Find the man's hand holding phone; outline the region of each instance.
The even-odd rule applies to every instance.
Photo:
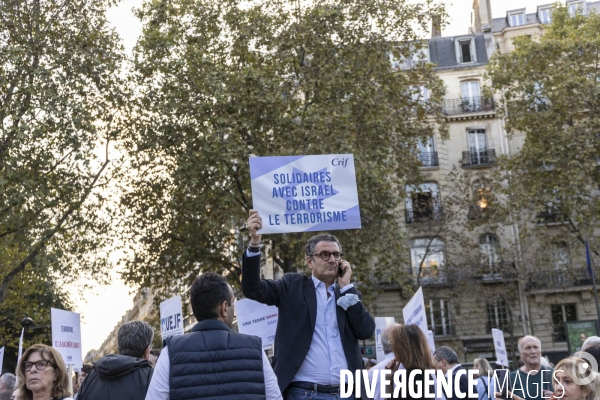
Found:
[[[342,288],[347,285],[351,283],[351,276],[352,274],[351,265],[347,260],[340,259],[338,262],[338,276],[337,281],[340,288]]]

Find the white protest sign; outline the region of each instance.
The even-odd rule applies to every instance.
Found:
[[[5,348],[4,345],[1,349],[0,347],[0,375],[2,370],[3,364],[4,352]]]
[[[425,310],[424,299],[423,294],[421,286],[415,294],[403,309],[403,314],[405,325],[416,324],[422,331],[426,338],[428,337],[428,333],[427,318]]]
[[[278,318],[278,308],[275,306],[270,306],[248,299],[236,301],[235,306],[239,333],[257,336],[261,338],[263,348],[273,345],[274,341]]]
[[[23,328],[21,333],[19,341],[18,354],[17,361],[17,365],[19,365],[19,362],[22,356],[23,350],[23,344],[24,328]]]
[[[181,296],[175,296],[160,303],[161,334],[163,340],[169,337],[183,334],[184,332],[182,306]]]
[[[387,326],[395,323],[395,317],[375,317],[376,331],[376,354],[377,362],[382,362],[385,358],[385,354],[383,350],[383,347],[381,339],[381,335],[383,331]]]
[[[65,364],[82,367],[83,363],[82,359],[81,340],[80,314],[59,309],[51,308],[52,344],[55,349],[60,353],[64,360]]]
[[[508,359],[503,332],[502,330],[492,328],[492,332],[497,360],[496,363],[499,365],[507,367],[509,366]]]
[[[429,346],[432,353],[432,354],[435,353],[436,348],[435,347],[434,336],[433,331],[429,330],[428,331],[428,336],[427,334],[428,344]]]
[[[361,228],[361,223],[353,154],[333,154],[329,155],[263,157],[253,157],[249,158],[253,204],[253,208],[257,210],[262,218],[261,234],[275,233],[315,231]]]

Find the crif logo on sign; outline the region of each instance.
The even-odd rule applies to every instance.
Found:
[[[261,233],[277,233],[352,229],[361,228],[360,213],[353,155],[349,154],[261,157],[249,158],[253,203],[253,208],[259,212],[263,221]]]

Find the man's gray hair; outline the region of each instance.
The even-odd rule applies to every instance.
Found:
[[[600,337],[596,336],[590,336],[584,341],[582,345],[581,350],[584,351],[589,347],[593,346],[594,345],[600,345]]]
[[[0,382],[2,382],[6,389],[5,392],[10,392],[11,394],[14,390],[16,382],[16,377],[14,374],[10,373],[6,373],[1,376],[0,377]]]
[[[541,353],[541,348],[542,348],[540,339],[535,336],[529,335],[527,335],[519,339],[517,344],[519,352],[523,352],[522,341],[527,338],[531,338],[537,341],[540,351]]]
[[[142,358],[146,350],[152,343],[154,336],[154,332],[152,328],[148,323],[141,321],[129,321],[122,324],[118,331],[117,346],[119,354],[138,358]]]
[[[397,323],[393,323],[385,327],[382,332],[380,338],[383,349],[384,354],[388,354],[392,352],[393,351],[390,344],[389,340],[390,338],[390,334],[393,328],[400,326],[401,325]]]
[[[329,242],[333,242],[337,243],[340,252],[343,252],[342,247],[337,237],[333,235],[329,234],[321,234],[312,237],[308,240],[305,246],[305,253],[308,258],[313,255],[315,251],[316,247],[318,243],[324,241]]]
[[[448,364],[455,364],[459,363],[458,357],[456,352],[452,349],[449,347],[445,346],[441,346],[435,351],[434,356],[437,361],[442,361],[440,360],[445,359]]]

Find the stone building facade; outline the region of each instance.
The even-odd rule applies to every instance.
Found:
[[[507,135],[503,118],[498,113],[498,97],[484,94],[484,69],[495,52],[505,53],[514,50],[512,38],[526,35],[537,41],[543,34],[544,25],[550,21],[552,4],[537,7],[535,12],[529,14],[525,8],[507,11],[506,17],[493,18],[491,14],[491,0],[473,0],[473,23],[465,35],[449,37],[438,36],[428,39],[426,57],[446,86],[446,98],[443,105],[450,136],[444,140],[435,133],[428,142],[419,146],[419,156],[423,165],[424,183],[418,189],[408,189],[405,213],[405,233],[410,249],[410,265],[407,271],[424,290],[429,328],[434,331],[436,346],[447,345],[455,349],[463,362],[470,362],[479,356],[495,360],[491,328],[498,328],[504,331],[508,349],[516,357],[516,340],[525,334],[534,334],[541,339],[543,352],[554,363],[568,354],[565,331],[566,321],[598,319],[591,282],[585,269],[574,267],[565,275],[539,273],[525,278],[510,273],[523,259],[519,249],[518,226],[508,223],[500,227],[481,227],[469,231],[457,222],[443,222],[455,227],[435,229],[451,211],[443,201],[451,197],[457,174],[468,171],[483,178],[494,169],[497,156],[517,153],[525,140],[524,134]],[[402,309],[410,297],[410,293],[403,294],[396,285],[382,285],[382,292],[372,306],[373,315],[394,317],[403,322]],[[450,257],[455,263],[467,245],[479,251],[471,276],[457,287],[448,269]],[[472,192],[462,194],[473,197],[473,207],[453,212],[457,219],[471,219],[485,211],[485,201],[477,200],[477,194],[486,189],[482,179],[471,181]],[[600,1],[566,0],[570,10],[600,11]],[[558,256],[557,263],[582,265],[572,261],[584,255],[571,255],[567,257]],[[501,257],[497,252],[503,243],[510,243],[514,251]],[[426,102],[429,96],[423,87],[420,94]],[[452,230],[459,233],[460,239],[450,234]],[[545,225],[539,228],[553,230],[552,226]],[[498,273],[500,266],[505,273]]]

